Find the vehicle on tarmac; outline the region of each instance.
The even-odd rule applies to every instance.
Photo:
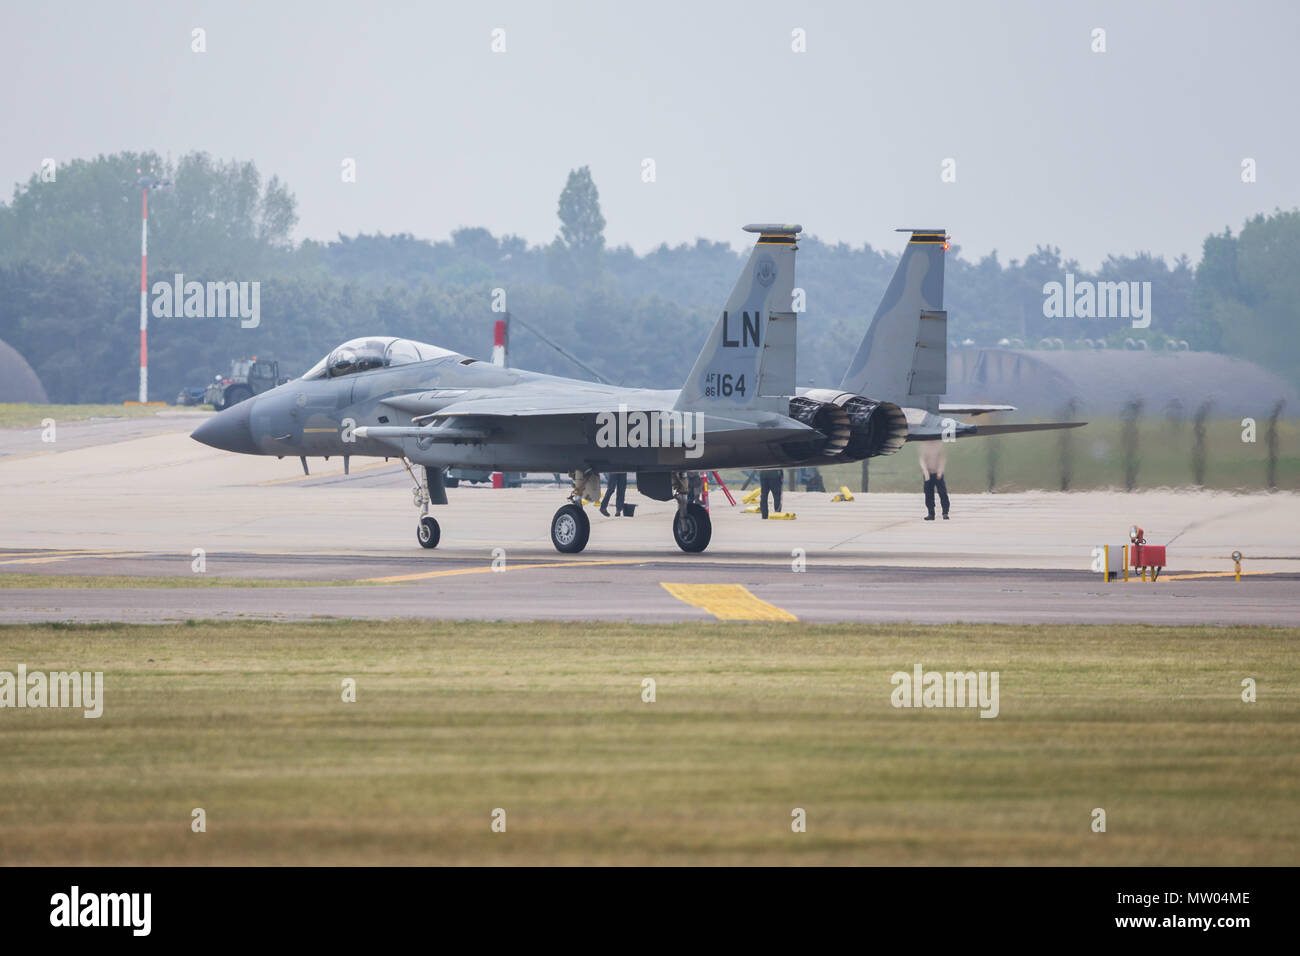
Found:
[[[225,409],[284,384],[290,380],[286,377],[280,377],[278,362],[256,358],[232,359],[229,376],[217,375],[204,391],[203,403],[210,404],[218,411]]]

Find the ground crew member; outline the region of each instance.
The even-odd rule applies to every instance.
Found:
[[[945,443],[941,440],[919,441],[919,458],[924,481],[924,493],[927,515],[924,520],[935,520],[935,493],[937,489],[942,510],[943,519],[948,521],[950,504],[944,476],[946,457]]]
[[[760,510],[762,519],[766,519],[769,513],[768,504],[768,498],[769,492],[773,497],[773,511],[780,513],[782,505],[783,471],[779,469],[767,469],[760,472],[761,498]]]
[[[616,516],[623,516],[627,481],[627,473],[610,473],[607,477],[607,489],[599,509],[602,515],[609,516],[608,505],[611,495],[615,495],[616,509]]]

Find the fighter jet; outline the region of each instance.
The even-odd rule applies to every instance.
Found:
[[[908,435],[908,423],[899,405],[852,394],[839,406],[795,394],[797,316],[791,307],[799,225],[751,224],[743,229],[758,236],[747,263],[683,385],[678,389],[635,389],[504,368],[422,342],[383,336],[358,337],[335,348],[303,376],[224,410],[198,427],[191,437],[219,449],[248,454],[300,457],[305,471],[308,457],[325,456],[365,456],[401,459],[413,478],[415,503],[421,510],[416,539],[425,549],[438,546],[441,531],[428,506],[448,503],[442,473],[448,467],[529,472],[568,472],[573,486],[551,521],[551,542],[560,553],[580,553],[589,541],[590,524],[582,502],[598,500],[600,472],[635,472],[638,492],[654,500],[677,502],[672,531],[677,544],[685,552],[702,552],[712,539],[709,513],[692,495],[689,474],[727,468],[775,468],[814,462],[850,461],[898,452]]]
[[[798,388],[796,400],[819,403],[821,425],[834,427],[832,409],[839,408],[850,423],[860,394],[870,394],[874,400],[898,405],[907,419],[907,441],[954,440],[958,438],[1080,427],[1086,422],[1073,422],[975,425],[959,421],[951,416],[1016,411],[1013,405],[944,403],[939,400],[947,390],[947,314],[943,307],[945,254],[950,238],[944,229],[896,229],[911,235],[888,288],[837,388]],[[803,464],[831,464],[845,459],[823,456]]]

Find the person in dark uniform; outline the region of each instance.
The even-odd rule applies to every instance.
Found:
[[[924,520],[935,520],[935,493],[937,489],[942,510],[943,519],[948,521],[950,503],[944,475],[946,456],[944,441],[924,441],[919,443],[920,447],[919,452],[920,464],[924,480],[924,493],[927,515]]]
[[[768,502],[769,492],[773,497],[773,511],[780,512],[782,504],[783,474],[782,469],[767,469],[760,472],[761,498],[760,512],[763,519],[767,518],[769,513]]]
[[[627,477],[627,473],[610,473],[607,478],[607,489],[599,509],[603,516],[609,516],[608,506],[611,495],[615,495],[616,509],[616,516],[622,516],[624,511]]]

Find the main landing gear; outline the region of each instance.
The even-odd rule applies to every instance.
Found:
[[[574,470],[570,474],[573,484],[568,503],[557,510],[551,522],[551,539],[556,550],[565,554],[575,554],[583,551],[588,542],[590,534],[590,523],[582,504],[584,497],[588,500],[600,500],[599,474],[591,470]]]
[[[583,500],[600,501],[600,483],[598,473],[591,470],[576,470],[570,473],[573,484],[568,503],[556,510],[551,523],[551,539],[556,550],[565,554],[578,554],[586,548],[590,535],[590,521],[583,507]],[[712,530],[709,513],[699,501],[699,494],[688,473],[680,472],[672,475],[673,495],[678,505],[673,520],[673,534],[677,544],[685,553],[702,553],[710,543]]]
[[[711,539],[711,521],[708,510],[701,505],[686,473],[674,473],[672,481],[674,494],[677,501],[677,512],[674,517],[673,532],[676,542],[681,550],[688,553],[699,553],[706,549]]]

